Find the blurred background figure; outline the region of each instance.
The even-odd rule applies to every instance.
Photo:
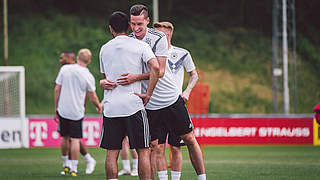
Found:
[[[315,114],[315,118],[318,123],[320,124],[320,103],[316,105],[313,110],[314,110]]]
[[[122,144],[122,148],[120,152],[121,159],[122,161],[122,165],[123,169],[119,171],[118,176],[125,175],[138,176],[138,155],[135,149],[130,149],[131,154],[132,158],[132,171],[130,166],[129,151],[129,146],[128,137],[126,136],[123,140]]]

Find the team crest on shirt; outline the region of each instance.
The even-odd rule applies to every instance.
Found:
[[[176,59],[178,58],[178,54],[176,53],[172,53],[170,57],[170,59],[168,59],[168,63],[170,68],[172,72],[173,73],[177,73],[178,71],[182,66],[183,62],[188,54],[186,54],[177,61],[175,63],[170,60],[174,58],[173,57]]]
[[[170,59],[175,60],[178,58],[178,53],[175,52],[171,53],[170,58]]]

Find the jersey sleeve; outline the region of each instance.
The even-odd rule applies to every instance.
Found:
[[[105,72],[104,67],[102,53],[103,55],[102,51],[103,53],[103,47],[102,47],[99,54],[100,70],[100,71],[103,75]]]
[[[152,50],[148,44],[144,43],[143,46],[142,54],[142,58],[143,62],[147,63],[150,59],[155,58],[155,56],[153,52],[152,51]]]
[[[154,48],[155,48],[154,54],[156,55],[154,56],[163,56],[167,57],[168,55],[168,44],[166,36],[165,35],[161,37],[157,43],[156,43]]]
[[[87,86],[87,90],[90,92],[94,92],[96,90],[95,83],[95,79],[91,73],[90,73],[88,77]]]
[[[189,72],[193,71],[195,68],[195,66],[191,56],[189,52],[187,52],[188,54],[186,57],[185,61],[183,61],[183,65],[186,71]]]
[[[57,82],[55,83],[61,85],[62,83],[63,77],[64,67],[61,67],[57,77],[56,78],[55,82]]]

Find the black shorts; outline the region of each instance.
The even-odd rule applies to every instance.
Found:
[[[105,149],[116,150],[120,150],[122,147],[122,142],[125,136],[128,136],[129,140],[130,148],[135,149],[148,148],[150,144],[150,140],[149,127],[147,116],[145,110],[141,110],[136,113],[128,117],[110,118],[103,116],[103,125],[101,133],[100,142],[100,147]]]
[[[193,130],[193,125],[190,119],[184,100],[179,96],[178,100],[173,104],[165,108],[157,110],[147,110],[148,119],[149,119],[151,138],[152,141],[158,139],[158,144],[164,144],[166,140],[167,135],[169,132],[169,144],[175,146],[180,146],[180,140],[181,142],[180,136],[188,133]]]
[[[62,137],[82,138],[82,124],[83,118],[79,120],[72,120],[61,117],[59,113],[57,112],[59,120],[59,124],[60,130],[59,132]]]

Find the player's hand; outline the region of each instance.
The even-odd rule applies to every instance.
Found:
[[[120,75],[123,76],[117,79],[117,83],[121,85],[128,85],[136,81],[137,81],[137,76],[138,75],[129,73],[125,73]]]
[[[143,100],[144,106],[146,106],[149,101],[151,97],[151,96],[146,95],[148,94],[143,94],[133,93],[138,96]]]
[[[100,106],[96,107],[97,112],[100,114],[103,112],[104,104],[103,103],[99,103],[99,105]]]
[[[57,112],[55,112],[54,117],[54,121],[57,123],[59,123],[59,120]]]
[[[187,102],[189,98],[189,96],[190,94],[184,91],[181,96],[185,102]]]
[[[105,79],[101,79],[103,80],[100,80],[100,85],[102,88],[106,90],[110,90],[114,89],[117,85],[117,84],[110,80]]]

